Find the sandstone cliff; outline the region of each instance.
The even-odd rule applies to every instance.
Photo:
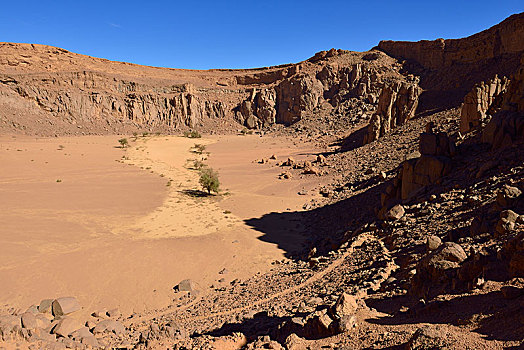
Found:
[[[389,41],[380,41],[378,48],[389,55],[401,59],[407,60],[406,67],[421,77],[420,85],[425,91],[421,98],[421,109],[426,110],[445,107],[456,107],[461,103],[466,93],[470,91],[475,84],[492,79],[497,73],[499,77],[513,75],[518,68],[521,56],[524,52],[524,12],[510,16],[500,23],[488,29],[465,38],[457,39],[439,39],[431,41],[425,40],[417,42]]]
[[[459,39],[437,39],[432,41],[424,40],[416,42],[388,41],[381,41],[378,46],[383,51],[395,57],[413,60],[430,69],[440,69],[452,66],[458,64],[479,64],[487,60],[491,60],[506,55],[517,55],[524,51],[524,14],[514,14],[502,22],[486,30],[468,37]]]
[[[156,130],[169,131],[190,128],[205,130],[234,130],[240,127],[255,128],[266,127],[276,123],[288,125],[312,114],[319,105],[328,102],[334,107],[345,106],[346,114],[362,110],[371,111],[375,109],[378,95],[384,85],[403,82],[405,78],[399,71],[400,67],[395,60],[380,52],[360,53],[338,50],[323,51],[302,63],[247,70],[212,70],[204,71],[157,68],[110,61],[72,53],[62,49],[40,45],[2,43],[0,49],[0,127],[21,129],[32,133],[72,133],[127,132],[137,130]],[[39,111],[25,116],[28,103]]]

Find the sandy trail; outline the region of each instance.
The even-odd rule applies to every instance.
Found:
[[[126,313],[164,307],[177,298],[171,288],[183,278],[196,280],[203,292],[219,279],[245,278],[259,271],[265,271],[273,260],[282,258],[286,252],[278,241],[292,240],[298,246],[305,234],[299,224],[293,226],[272,222],[260,228],[246,223],[250,219],[262,217],[273,211],[298,210],[307,199],[295,193],[304,186],[313,186],[319,179],[283,181],[276,179],[281,169],[270,164],[256,164],[253,160],[276,153],[281,157],[292,155],[299,159],[305,150],[293,146],[290,141],[250,136],[228,136],[197,140],[171,136],[167,137],[140,138],[126,150],[115,148],[117,136],[42,139],[0,137],[0,157],[4,163],[0,171],[0,245],[0,303],[24,308],[44,298],[72,295],[78,297],[87,312],[100,307],[118,307]],[[200,156],[189,151],[195,143],[205,143],[210,153],[209,164],[219,169],[224,189],[231,193],[227,196],[193,197],[183,191],[198,188],[198,174],[187,167],[187,160]],[[272,239],[263,239],[265,230],[272,230]],[[217,274],[224,267],[230,272],[226,275]],[[129,160],[120,161],[124,155]]]

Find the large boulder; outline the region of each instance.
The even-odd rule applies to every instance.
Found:
[[[30,329],[36,329],[38,325],[37,323],[37,319],[33,313],[29,312],[25,312],[21,317],[21,321],[23,328]]]
[[[439,326],[423,326],[415,331],[411,338],[406,345],[406,350],[412,350],[443,349],[451,349],[451,344],[446,335],[441,329],[437,328]]]
[[[53,328],[52,333],[58,335],[58,336],[67,337],[75,331],[80,329],[84,326],[82,322],[75,318],[71,317],[64,317],[59,321],[57,325]]]
[[[346,293],[342,293],[339,297],[334,305],[333,304],[332,311],[333,315],[339,318],[350,315],[354,315],[358,307],[356,299],[354,296]]]
[[[196,291],[196,285],[194,281],[190,279],[186,279],[178,283],[174,288],[175,291],[178,292],[192,292]]]
[[[80,305],[76,298],[72,297],[63,297],[54,300],[52,304],[52,312],[55,317],[69,314],[77,311],[81,309]]]
[[[430,297],[440,293],[452,285],[452,280],[457,276],[457,272],[462,262],[466,260],[467,256],[462,247],[458,244],[451,242],[446,242],[437,249],[431,252],[417,263],[416,274],[412,277],[411,284],[411,288],[410,292],[415,295],[425,297]]]

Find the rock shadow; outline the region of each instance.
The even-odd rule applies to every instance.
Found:
[[[278,326],[292,318],[288,317],[283,317],[269,316],[265,310],[257,313],[251,318],[246,318],[236,323],[225,323],[220,327],[204,334],[218,337],[230,335],[236,332],[240,332],[246,336],[249,343],[261,336],[269,335],[274,340],[278,340],[282,341],[285,340],[285,336],[278,331]]]
[[[400,297],[393,300],[372,300],[368,301],[369,306],[373,307],[382,312],[393,314],[393,316],[367,319],[366,322],[383,325],[396,325],[425,323],[438,324],[450,324],[456,326],[472,325],[475,332],[485,335],[490,340],[513,341],[523,340],[524,328],[519,319],[522,310],[518,299],[509,300],[503,298],[502,292],[494,291],[483,294],[460,296],[447,300],[435,300],[428,303],[415,305],[407,312],[398,312],[401,305],[406,305],[407,299]]]
[[[363,224],[375,220],[375,210],[380,203],[380,194],[388,183],[384,182],[379,183],[377,179],[373,178],[365,182],[369,187],[362,192],[340,201],[307,211],[279,212],[268,213],[258,218],[252,218],[245,220],[245,224],[264,234],[258,238],[263,241],[276,244],[281,249],[285,251],[285,256],[294,259],[306,259],[307,255],[311,248],[316,247],[318,254],[324,254],[333,249],[337,249],[346,231],[354,231]]]
[[[358,129],[354,131],[346,137],[339,140],[334,143],[330,144],[330,146],[340,146],[338,152],[348,152],[360,147],[364,145],[364,137],[367,131],[367,125],[363,125]]]

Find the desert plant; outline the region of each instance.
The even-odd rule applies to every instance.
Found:
[[[196,153],[201,154],[205,151],[206,147],[204,144],[195,144],[193,148],[194,148],[195,152]]]
[[[118,141],[121,145],[122,148],[124,148],[128,146],[129,144],[127,139],[125,138],[121,138],[123,139],[119,139]]]
[[[197,170],[201,170],[205,165],[202,161],[198,160],[195,160],[193,163],[193,168]]]
[[[204,189],[209,193],[207,194],[211,194],[212,191],[216,193],[218,193],[220,184],[218,176],[218,173],[211,168],[207,167],[204,167],[200,169],[200,177],[199,182]]]
[[[184,136],[190,138],[201,138],[201,134],[197,131],[195,130],[191,130],[193,131],[186,131],[184,132]]]

